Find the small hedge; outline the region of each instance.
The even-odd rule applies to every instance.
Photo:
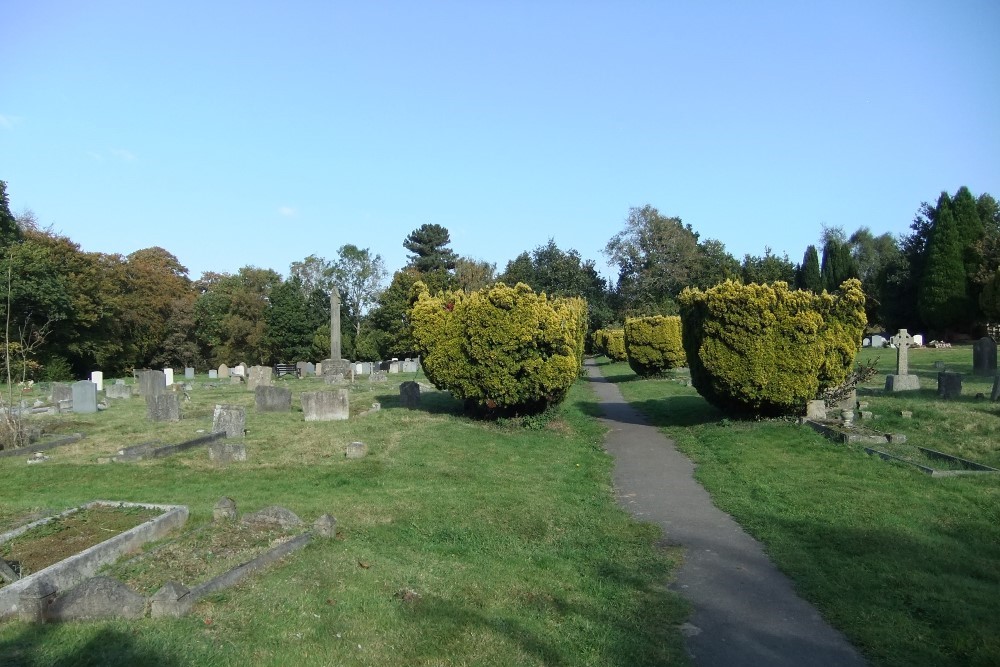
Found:
[[[683,346],[681,320],[680,316],[651,316],[627,319],[624,328],[624,345],[630,367],[639,375],[648,377],[661,374],[670,369],[686,366],[686,357]]]
[[[858,279],[844,281],[837,294],[790,290],[785,282],[760,285],[727,281],[707,290],[687,289],[680,295],[683,341],[694,386],[709,402],[725,410],[763,415],[797,414],[823,390],[842,383],[850,370],[867,322],[864,309],[865,299]]]
[[[580,373],[587,319],[586,301],[580,298],[549,298],[520,283],[512,287],[499,283],[490,288],[474,292],[444,292],[432,297],[424,283],[414,285],[415,298],[411,312],[412,330],[425,374],[433,384],[489,414],[525,414],[538,412],[562,400]]]
[[[625,349],[624,336],[624,329],[599,329],[594,332],[594,339],[596,350],[613,361],[625,361],[627,357]]]

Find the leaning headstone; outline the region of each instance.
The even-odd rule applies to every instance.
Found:
[[[171,386],[174,382],[174,372],[172,368],[164,368],[163,371],[166,386]]]
[[[876,348],[880,348],[884,347],[885,343],[885,338],[880,335],[873,335],[871,338],[871,347]]]
[[[158,422],[163,422],[167,421],[172,422],[180,421],[180,396],[175,393],[166,393],[146,398],[147,410],[147,416],[151,421]]]
[[[349,395],[346,388],[332,391],[304,392],[300,395],[305,421],[320,421],[345,420],[349,418]]]
[[[403,407],[410,409],[415,409],[419,407],[420,403],[420,387],[418,383],[413,381],[402,382],[399,388],[400,400]]]
[[[269,386],[258,386],[255,390],[255,407],[258,412],[289,412],[291,409],[291,390],[285,387]]]
[[[129,399],[132,395],[132,387],[122,384],[114,384],[106,386],[105,393],[107,399]]]
[[[246,445],[239,443],[217,442],[211,442],[208,449],[210,461],[217,464],[226,465],[233,462],[243,462],[247,460],[247,454]]]
[[[72,385],[72,390],[73,412],[85,414],[97,412],[97,386],[92,382],[84,380],[77,382]]]
[[[214,369],[209,369],[208,374],[209,379],[218,379],[219,375],[218,370]]]
[[[234,521],[237,517],[237,506],[233,499],[224,496],[216,503],[213,509],[213,522]]]
[[[997,371],[997,343],[991,338],[987,336],[975,341],[973,348],[973,374],[979,376],[995,376]]]
[[[107,618],[114,617],[132,619],[144,617],[146,599],[115,578],[104,576],[98,576],[86,580],[63,595],[58,596],[50,607],[47,615],[48,619],[64,621]]]
[[[214,410],[212,432],[225,432],[227,438],[236,438],[243,437],[245,433],[245,408],[241,406],[227,405],[216,405]]]
[[[348,444],[345,453],[345,457],[349,459],[358,459],[363,458],[367,455],[368,451],[367,445],[362,442],[352,442]]]
[[[217,370],[217,377],[220,379],[227,379],[230,375],[230,371],[228,366],[224,363],[219,366]]]
[[[245,377],[245,369],[242,365],[238,365],[230,368],[230,377],[234,376]]]
[[[53,383],[51,387],[52,397],[52,402],[58,404],[62,401],[68,401],[72,400],[72,389],[70,384],[64,383]]]
[[[901,329],[889,340],[897,349],[897,369],[896,374],[891,374],[886,376],[885,390],[890,392],[920,389],[919,376],[908,374],[908,348],[913,345],[913,340],[906,329]],[[875,342],[873,336],[873,347]]]
[[[185,379],[190,380],[195,379],[195,369],[192,367],[185,367]]]
[[[945,371],[938,373],[938,396],[943,399],[948,400],[960,397],[962,389],[962,375],[958,373]]]
[[[101,391],[104,389],[103,384],[103,371],[92,371],[90,381],[96,385],[97,391]]]
[[[255,390],[258,386],[270,386],[272,382],[272,368],[268,366],[252,366],[249,370],[247,377],[247,389],[251,391]]]
[[[249,525],[264,526],[277,526],[284,530],[295,528],[299,526],[303,523],[299,517],[294,513],[286,508],[279,506],[271,506],[252,513],[246,514],[242,517],[241,522]]]

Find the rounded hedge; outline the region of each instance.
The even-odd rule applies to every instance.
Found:
[[[490,288],[474,292],[442,292],[432,297],[424,283],[414,285],[415,300],[411,312],[411,325],[424,372],[433,384],[489,413],[525,413],[538,412],[562,400],[580,373],[587,319],[586,301],[580,298],[549,298],[520,283],[512,287],[499,283]]]
[[[726,410],[763,415],[800,413],[806,402],[816,398],[822,390],[843,383],[851,367],[867,322],[864,308],[865,300],[860,281],[852,279],[844,282],[836,294],[791,290],[785,282],[759,285],[727,281],[707,290],[687,289],[680,295],[683,341],[694,386],[710,403]]]
[[[637,374],[643,376],[653,376],[661,374],[670,369],[685,366],[687,362],[683,346],[681,320],[680,316],[651,316],[627,319],[624,328],[624,345],[630,367]]]
[[[594,336],[595,346],[600,353],[613,361],[625,361],[627,357],[624,340],[624,329],[600,329],[594,332]]]

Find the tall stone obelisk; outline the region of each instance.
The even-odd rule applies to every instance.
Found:
[[[336,362],[341,360],[341,337],[340,314],[340,296],[337,287],[333,286],[330,298],[331,312],[331,359]]]

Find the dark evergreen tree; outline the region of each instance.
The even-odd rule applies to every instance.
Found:
[[[820,267],[819,256],[817,249],[815,245],[809,245],[804,254],[802,264],[799,265],[796,276],[796,288],[807,290],[817,293],[823,291],[823,280]]]
[[[413,254],[409,258],[410,265],[422,273],[440,272],[453,270],[458,257],[454,251],[447,247],[450,243],[450,236],[448,230],[442,226],[435,224],[425,224],[408,234],[402,245]]]
[[[9,209],[9,202],[6,190],[6,182],[0,179],[0,248],[5,248],[12,243],[22,241],[22,234],[20,229],[14,216]]]
[[[969,298],[961,232],[954,217],[952,202],[948,194],[944,191],[940,196],[935,212],[935,219],[928,243],[923,275],[918,291],[918,305],[922,319],[932,330],[943,333],[968,324],[971,320],[972,308]]]
[[[824,289],[832,292],[838,290],[842,282],[850,278],[858,278],[857,268],[848,245],[839,239],[830,237],[824,244],[821,271]]]

